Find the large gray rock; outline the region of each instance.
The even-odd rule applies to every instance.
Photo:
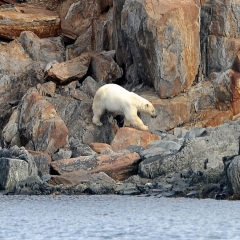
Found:
[[[228,179],[230,184],[233,191],[233,193],[240,193],[240,156],[235,156],[237,157],[234,157],[228,167],[227,172]]]
[[[182,145],[174,141],[158,140],[154,140],[156,141],[151,142],[144,150],[140,152],[140,157],[141,155],[142,159],[147,159],[156,156],[161,155],[159,154],[164,155],[174,153],[180,150],[181,146]]]
[[[155,178],[159,176],[163,176],[168,173],[177,173],[189,169],[195,172],[200,172],[205,175],[209,182],[217,182],[224,169],[223,157],[237,155],[239,150],[239,143],[240,129],[239,122],[231,122],[220,126],[208,131],[208,135],[202,137],[186,139],[184,145],[179,152],[175,154],[163,155],[155,156],[147,159],[140,163],[139,168],[139,174],[144,177],[151,178]]]
[[[36,165],[31,155],[23,148],[19,148],[16,146],[9,149],[0,149],[0,189],[2,190],[6,190],[13,189],[19,181],[21,181],[25,179],[30,176],[34,176],[38,174]]]

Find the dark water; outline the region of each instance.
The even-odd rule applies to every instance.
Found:
[[[5,196],[0,195],[0,239],[94,239],[129,239],[133,240],[140,239],[205,239],[240,239],[240,202],[208,200],[187,199],[179,198],[175,199],[146,197],[104,196]]]

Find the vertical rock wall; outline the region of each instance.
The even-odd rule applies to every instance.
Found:
[[[116,26],[118,35],[119,45],[123,45],[117,53],[117,55],[122,57],[127,69],[127,74],[130,70],[135,75],[131,77],[136,79],[133,82],[137,84],[142,82],[154,86],[160,98],[164,98],[173,97],[185,89],[189,88],[195,79],[198,72],[200,61],[200,39],[199,32],[200,28],[199,19],[199,9],[194,1],[179,1],[176,5],[176,2],[171,0],[165,1],[129,1],[125,1],[120,15],[121,19],[117,19],[121,24]],[[115,13],[118,13],[121,8],[119,2],[114,0]],[[127,80],[129,84],[132,84],[132,80],[130,76]],[[118,18],[117,14],[115,17]]]

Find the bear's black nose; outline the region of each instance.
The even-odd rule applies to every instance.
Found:
[[[153,118],[156,118],[157,116],[158,115],[154,114],[150,116]]]

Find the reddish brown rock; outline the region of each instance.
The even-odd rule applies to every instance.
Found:
[[[103,81],[107,83],[116,82],[116,80],[122,77],[123,73],[123,71],[114,60],[111,56],[110,57],[111,52],[103,52],[99,53],[93,52],[91,54],[91,64],[90,66],[92,74],[93,79],[94,79],[98,82]]]
[[[97,162],[98,166],[91,170],[89,171],[92,173],[104,172],[105,173],[115,180],[122,181],[128,178],[133,175],[136,175],[138,171],[138,166],[141,161],[141,157],[136,153],[127,153],[123,154],[105,155],[98,156],[97,158]]]
[[[88,54],[82,54],[82,55],[76,58],[74,58],[68,61],[56,64],[53,65],[47,72],[47,76],[51,79],[53,79],[59,82],[59,84],[65,84],[69,82],[73,81],[77,79],[78,80],[82,79],[86,74],[87,73],[91,58]]]
[[[122,127],[124,128],[120,128],[116,135],[111,144],[113,150],[117,152],[117,151],[121,150],[126,149],[131,145],[136,145],[140,146],[145,147],[152,141],[160,139],[160,137],[156,135],[146,131],[140,131],[136,129],[127,127]]]
[[[203,111],[201,114],[201,121],[196,124],[197,125],[203,127],[215,127],[225,123],[226,122],[232,119],[233,115],[231,110],[227,111],[220,111],[216,109],[208,109],[210,110]]]
[[[138,169],[138,165],[141,160],[140,156],[136,153],[117,153],[119,154],[105,155],[98,155],[100,156],[94,155],[85,157],[81,157],[68,159],[64,159],[52,162],[51,165],[52,168],[61,175],[78,171],[87,171],[91,173],[96,173],[103,172],[107,174],[112,178],[116,180],[122,180],[126,179],[132,175],[137,173]]]
[[[44,152],[45,151],[51,155],[59,149],[68,146],[68,129],[63,121],[56,112],[55,108],[36,91],[30,90],[25,96],[23,100],[20,115],[19,122],[19,126],[20,138],[25,140],[22,143],[27,149]]]
[[[95,152],[100,153],[105,149],[107,148],[112,149],[111,145],[104,143],[90,143],[89,145]]]
[[[9,10],[0,11],[0,36],[6,38],[14,39],[20,36],[20,33],[24,31],[29,31],[33,32],[41,38],[52,37],[59,36],[60,30],[60,19],[57,13],[52,11],[47,10],[36,6],[26,5],[20,5],[22,6],[17,6],[7,9]]]

